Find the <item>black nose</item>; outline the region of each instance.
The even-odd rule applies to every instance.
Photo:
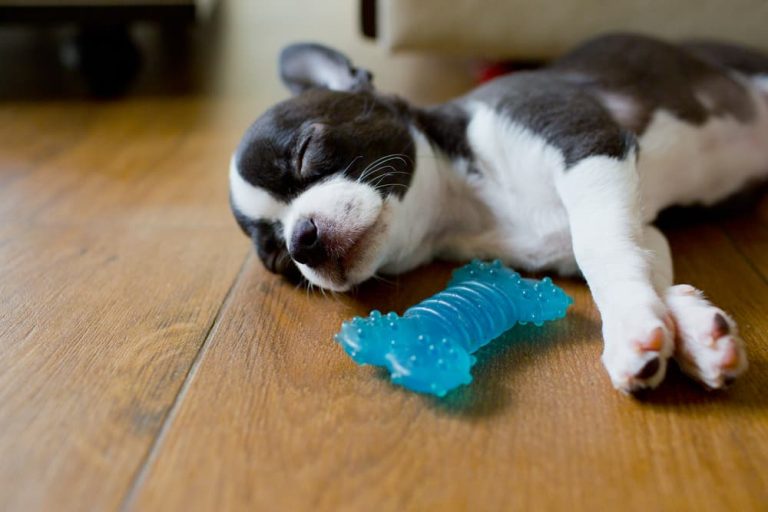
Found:
[[[326,251],[321,239],[320,234],[316,225],[312,219],[305,218],[298,221],[293,231],[289,251],[292,258],[297,262],[312,267],[316,267],[325,261],[326,257]]]

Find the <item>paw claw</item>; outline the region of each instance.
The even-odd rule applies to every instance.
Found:
[[[661,365],[659,357],[656,357],[647,362],[640,371],[636,374],[636,378],[644,380],[649,379],[654,376],[659,370]]]
[[[730,333],[730,327],[728,323],[723,314],[719,313],[715,314],[713,325],[712,336],[712,340],[716,340]]]

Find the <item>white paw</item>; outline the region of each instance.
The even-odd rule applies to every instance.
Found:
[[[678,285],[670,288],[666,295],[666,301],[675,321],[677,330],[675,358],[683,371],[709,388],[716,389],[725,387],[746,370],[748,365],[743,342],[738,336],[737,324],[724,312],[710,303],[699,290],[689,285]]]
[[[603,313],[603,333],[605,344],[602,359],[615,388],[625,393],[633,393],[658,386],[665,376],[668,360],[674,350],[672,321],[665,305],[658,298],[630,307],[614,308]]]

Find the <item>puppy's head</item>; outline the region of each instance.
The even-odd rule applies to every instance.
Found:
[[[241,227],[252,239],[258,254],[267,269],[294,279],[306,278],[311,283],[333,290],[342,291],[371,277],[384,261],[392,213],[408,190],[414,170],[415,143],[411,134],[406,105],[398,100],[378,95],[373,90],[370,73],[354,67],[346,57],[328,48],[312,44],[297,44],[284,49],[280,58],[281,77],[294,96],[268,110],[247,130],[232,159],[230,169],[230,200],[234,214]]]

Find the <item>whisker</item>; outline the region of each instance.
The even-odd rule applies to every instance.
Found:
[[[387,178],[393,176],[391,175],[400,174],[409,174],[407,173],[388,173],[381,176],[380,176],[369,184],[375,188],[383,181]]]
[[[331,290],[330,293],[335,302],[339,304],[343,304],[338,292]]]
[[[383,165],[392,161],[399,161],[403,163],[403,164],[407,164],[408,162],[406,159],[399,155],[391,155],[387,157],[370,165],[369,167],[374,169],[381,165]]]
[[[391,191],[395,190],[395,187],[400,186],[403,190],[403,194],[407,193],[409,189],[405,185],[399,184],[394,184],[386,185],[388,184],[384,184],[375,189],[377,192],[382,191]]]
[[[378,163],[379,161],[392,157],[397,157],[408,158],[408,155],[404,154],[400,154],[395,153],[391,154],[385,155],[375,160],[370,164],[368,165],[374,165]]]
[[[342,172],[342,174],[346,174],[347,172],[350,168],[358,159],[363,158],[363,155],[359,155],[353,159]]]
[[[364,169],[360,176],[358,177],[357,182],[360,182],[369,176],[374,173],[380,168],[379,166],[387,163],[388,161],[385,160],[375,165],[370,165]]]
[[[390,154],[379,158],[368,165],[364,169],[358,179],[358,181],[362,179],[369,173],[374,171],[378,165],[382,165],[392,160],[399,160],[404,163],[408,163],[408,155],[402,154]]]
[[[382,171],[386,169],[391,169],[392,172],[401,172],[403,171],[399,171],[394,167],[389,165],[385,165],[385,166],[376,168],[370,173],[366,176],[366,178],[372,174],[377,171]]]
[[[390,172],[386,172],[375,178],[377,180],[391,176],[398,175],[406,175],[410,176],[411,172],[395,170],[396,169],[389,167],[394,170]]]
[[[398,183],[393,183],[391,184],[383,184],[376,188],[374,189],[377,190],[382,190],[388,187],[395,187],[399,186],[403,188],[407,191],[408,190],[408,186],[404,184]]]
[[[371,278],[376,280],[387,284],[394,285],[395,281],[391,279],[385,278],[382,276],[378,274],[372,274]]]
[[[400,170],[392,166],[384,166],[386,167],[381,167],[376,170],[391,169],[391,171],[389,171],[383,174],[383,175],[398,174],[406,174],[410,175],[412,171],[406,171]]]
[[[390,176],[399,175],[406,175],[410,176],[412,173],[409,171],[402,171],[398,170],[391,166],[386,166],[378,169],[378,170],[391,169],[387,172],[384,172],[379,176],[373,179],[374,183],[378,183],[383,179]]]

